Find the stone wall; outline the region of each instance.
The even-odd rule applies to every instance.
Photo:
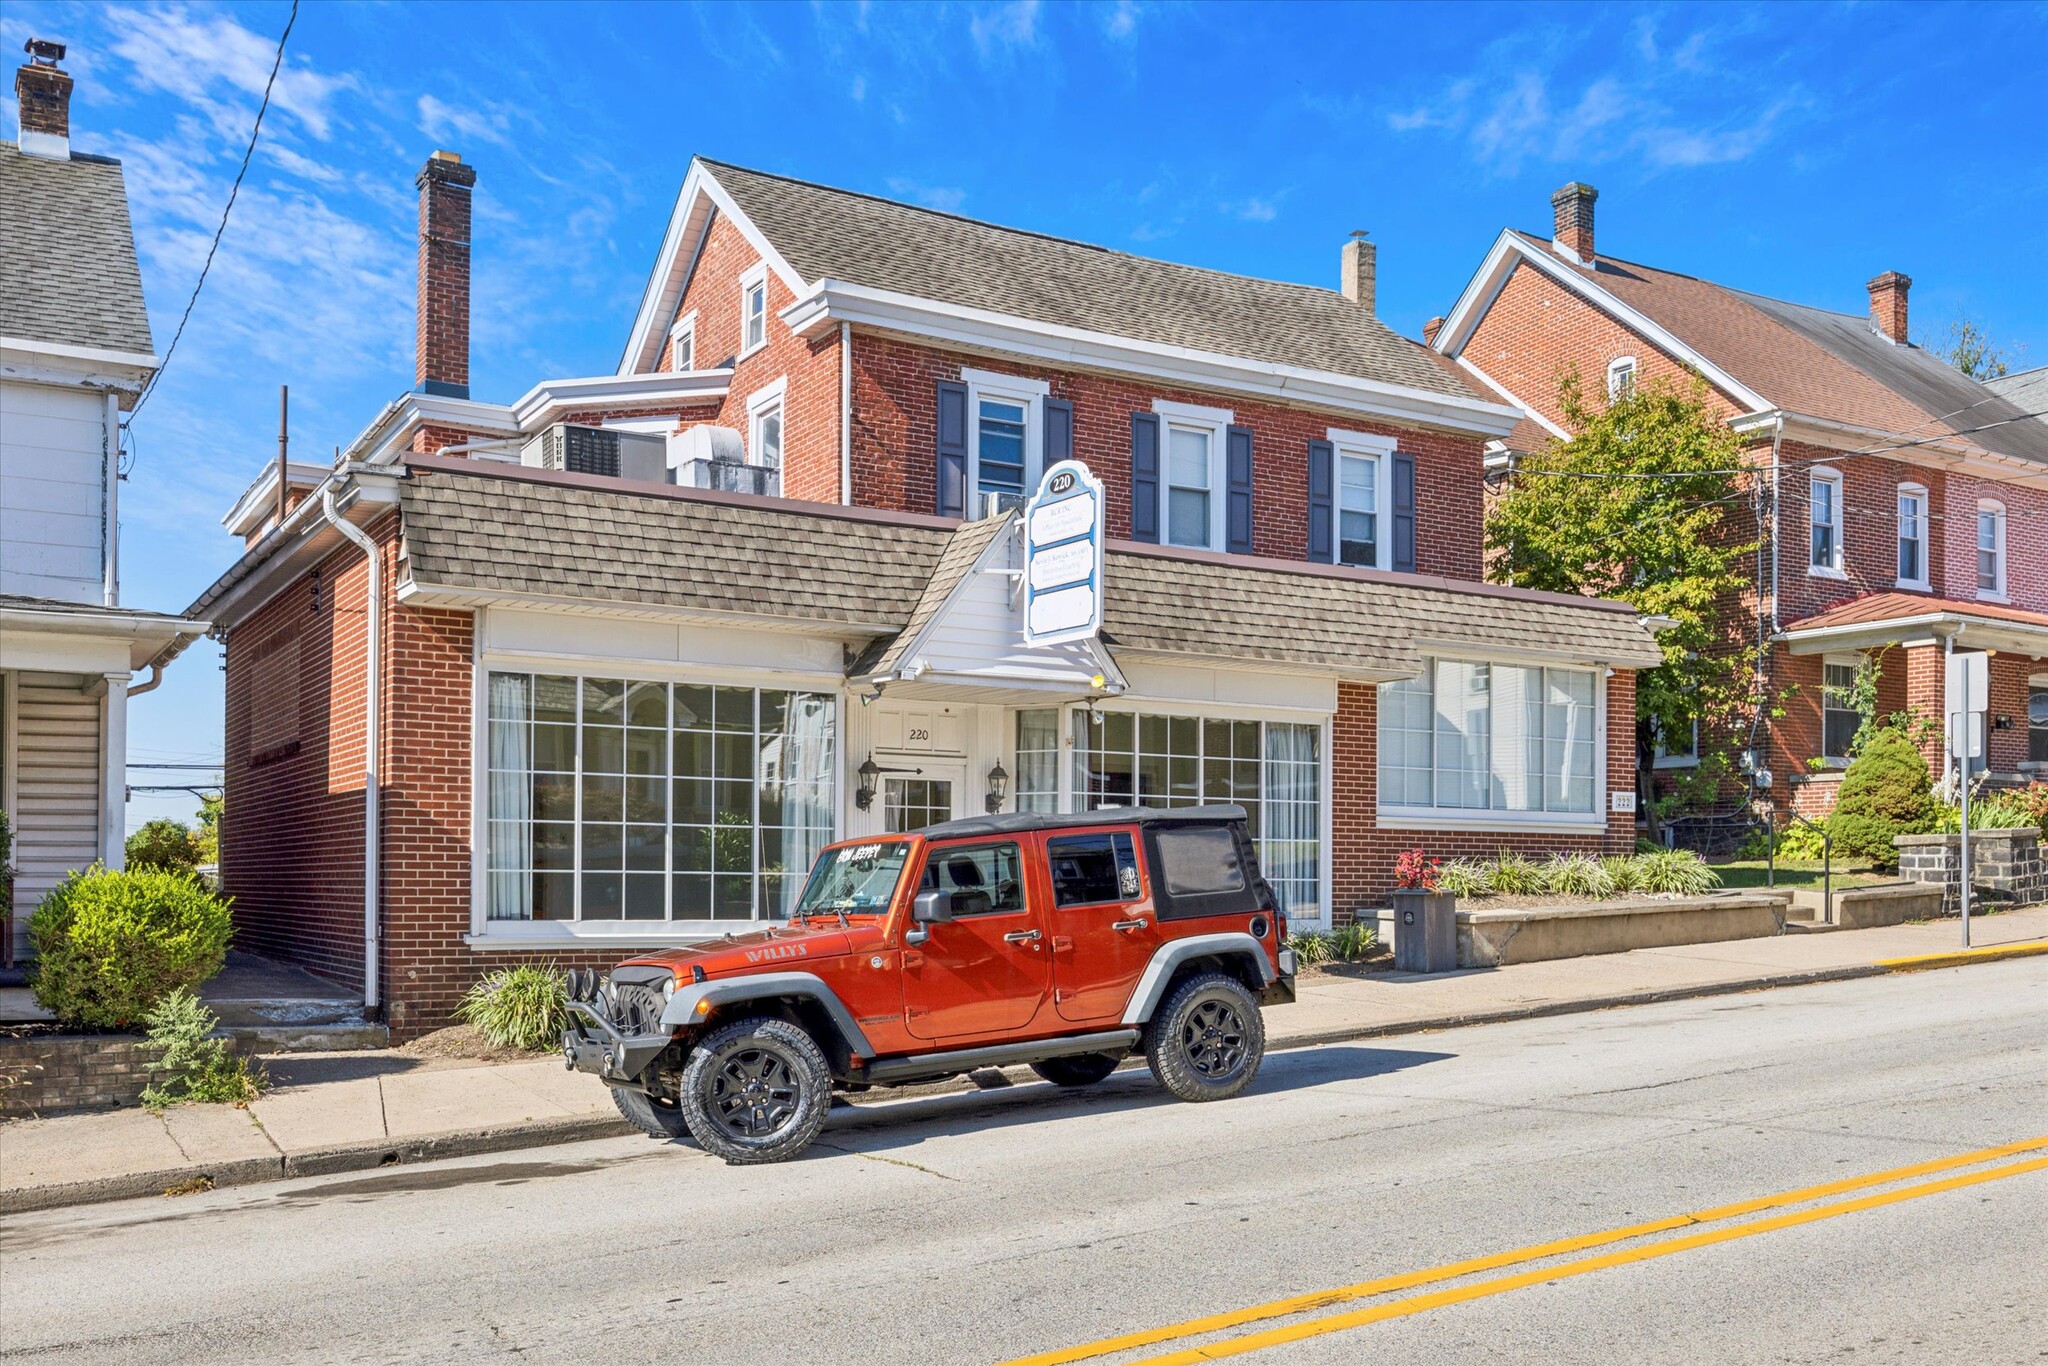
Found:
[[[2043,864],[2039,829],[1972,830],[1971,850],[1973,900],[2005,906],[2030,905],[2048,901],[2048,865]],[[1900,875],[1908,882],[1943,885],[1943,914],[1960,913],[1960,834],[1898,836],[1894,841],[1900,853]]]
[[[42,1034],[25,1037],[0,1037],[0,1116],[38,1115],[136,1104],[150,1080],[146,1064],[156,1056],[141,1037],[121,1034],[93,1035]]]

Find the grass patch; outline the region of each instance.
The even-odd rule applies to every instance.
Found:
[[[1769,885],[1767,863],[1762,859],[1713,864],[1714,871],[1720,875],[1723,887],[1731,888],[1762,888]],[[1820,889],[1823,883],[1822,864],[1818,861],[1780,861],[1776,864],[1776,885],[1780,887]],[[1895,876],[1873,870],[1866,866],[1851,869],[1838,864],[1832,870],[1832,882],[1835,887],[1858,886],[1897,881]]]

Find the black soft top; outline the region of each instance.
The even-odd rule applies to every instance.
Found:
[[[1153,825],[1243,823],[1248,819],[1246,809],[1234,803],[1169,809],[1146,807],[1101,808],[1079,813],[1012,813],[970,817],[929,826],[919,832],[928,839],[1004,834],[1110,825]]]

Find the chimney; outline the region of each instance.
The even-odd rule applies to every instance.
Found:
[[[56,65],[65,57],[66,45],[31,37],[23,47],[32,59],[18,69],[15,84],[19,110],[19,147],[22,154],[49,159],[70,160],[69,107],[74,79]]]
[[[1908,345],[1908,292],[1912,283],[1911,278],[1897,271],[1888,271],[1867,282],[1872,320],[1877,330],[1897,345]]]
[[[1376,248],[1368,239],[1367,230],[1354,230],[1342,250],[1340,280],[1340,288],[1344,297],[1361,306],[1370,314],[1374,311],[1376,299]]]
[[[458,153],[436,150],[415,179],[420,193],[416,325],[416,389],[420,393],[466,399],[469,395],[469,341],[472,209],[471,190],[477,178],[474,168],[463,164]]]
[[[1423,327],[1423,338],[1425,345],[1433,347],[1437,336],[1446,322],[1446,318],[1440,315],[1431,318],[1426,321]]]
[[[1589,185],[1574,181],[1560,188],[1550,197],[1554,210],[1553,246],[1561,254],[1583,265],[1591,266],[1595,260],[1594,243],[1594,206],[1599,192]]]

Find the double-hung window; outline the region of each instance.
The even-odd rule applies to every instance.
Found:
[[[1026,498],[1035,488],[1042,471],[1042,401],[1051,391],[1047,381],[964,368],[961,377],[968,387],[971,419],[970,486],[977,501],[992,495],[1006,502]],[[970,508],[970,515],[979,515],[980,507]]]
[[[1926,589],[1929,585],[1927,541],[1928,492],[1924,487],[1908,484],[1899,486],[1897,503],[1898,533],[1897,578],[1899,587]]]
[[[1389,521],[1392,457],[1396,442],[1391,438],[1331,429],[1327,433],[1335,458],[1337,563],[1361,567],[1383,569],[1391,568],[1391,539]]]
[[[1842,478],[1838,472],[1828,469],[1815,469],[1810,477],[1809,519],[1810,523],[1810,572],[1839,576],[1843,571],[1842,516]]]
[[[1864,662],[1860,656],[1826,656],[1823,665],[1822,701],[1823,711],[1823,757],[1829,761],[1846,762],[1857,734],[1866,720],[1857,700],[1857,679]]]
[[[1610,401],[1627,397],[1634,390],[1637,365],[1635,356],[1624,356],[1613,359],[1607,369],[1607,391]]]
[[[756,265],[741,277],[741,344],[739,355],[743,357],[765,346],[767,294],[765,265]]]
[[[1224,549],[1225,539],[1223,528],[1225,505],[1222,468],[1227,429],[1235,417],[1231,411],[1157,400],[1153,409],[1161,416],[1163,541],[1171,545],[1212,549]]]
[[[670,369],[675,372],[689,372],[695,368],[695,331],[698,313],[693,310],[678,319],[671,329],[671,346]]]
[[[2006,513],[2003,505],[1991,500],[1980,500],[1977,511],[1976,534],[1977,591],[1979,597],[2002,598],[2006,595]]]
[[[747,400],[748,432],[746,451],[749,463],[776,471],[782,468],[786,377],[777,380],[752,394]]]
[[[1382,815],[1439,820],[1460,816],[1520,822],[1589,824],[1598,821],[1598,680],[1593,670],[1528,666],[1466,660],[1428,659],[1419,678],[1382,686],[1379,699],[1378,804]]]

